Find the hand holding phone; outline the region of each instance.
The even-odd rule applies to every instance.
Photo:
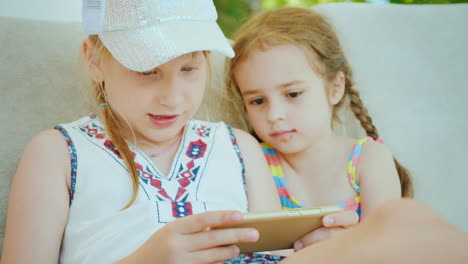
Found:
[[[236,228],[253,228],[257,229],[260,235],[259,239],[255,243],[238,244],[241,253],[247,253],[263,251],[267,251],[293,248],[294,242],[300,239],[305,235],[322,226],[322,217],[328,214],[344,210],[339,206],[325,206],[321,207],[289,209],[275,211],[248,213],[244,214],[244,221],[240,224],[219,226],[215,229]]]
[[[299,240],[294,243],[294,250],[297,251],[303,248],[324,240],[346,232],[350,228],[358,223],[360,218],[358,214],[354,211],[345,210],[340,212],[330,214],[322,218],[323,226],[317,229],[306,235]]]

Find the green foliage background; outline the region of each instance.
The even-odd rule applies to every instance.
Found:
[[[259,11],[277,8],[283,6],[294,6],[309,7],[313,5],[325,3],[346,2],[359,2],[373,4],[445,4],[468,3],[468,0],[353,0],[349,1],[341,0],[213,0],[218,12],[218,23],[227,37],[231,37],[238,27],[243,23],[254,13]]]

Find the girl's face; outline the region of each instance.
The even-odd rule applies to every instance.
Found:
[[[326,91],[327,84],[312,68],[304,52],[296,46],[289,44],[271,47],[265,51],[258,49],[234,68],[234,77],[240,89],[247,110],[249,121],[257,135],[264,141],[283,153],[296,153],[303,150],[321,138],[331,133],[331,127],[332,105],[337,103],[329,98]]]
[[[101,68],[108,102],[115,111],[126,119],[131,126],[140,142],[147,143],[156,143],[166,141],[178,136],[187,122],[194,114],[200,105],[202,100],[207,79],[207,62],[203,52],[196,52],[180,56],[148,72],[134,72],[124,67],[112,57],[102,61]],[[125,120],[121,120],[125,128]]]

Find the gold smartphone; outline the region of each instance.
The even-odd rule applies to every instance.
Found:
[[[243,223],[232,225],[219,226],[214,229],[237,228],[254,228],[258,230],[259,234],[259,239],[254,243],[237,244],[241,254],[246,253],[287,249],[293,248],[293,243],[305,235],[322,226],[322,217],[328,214],[338,212],[344,209],[339,206],[324,206],[322,207],[288,209],[276,211],[245,213]]]

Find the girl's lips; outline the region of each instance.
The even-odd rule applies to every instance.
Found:
[[[295,130],[292,130],[288,131],[284,131],[272,133],[271,136],[277,138],[283,138],[288,137],[294,133],[295,133]]]
[[[180,115],[156,115],[148,114],[149,117],[151,122],[155,125],[161,127],[168,127],[174,124],[177,120],[179,116]]]

